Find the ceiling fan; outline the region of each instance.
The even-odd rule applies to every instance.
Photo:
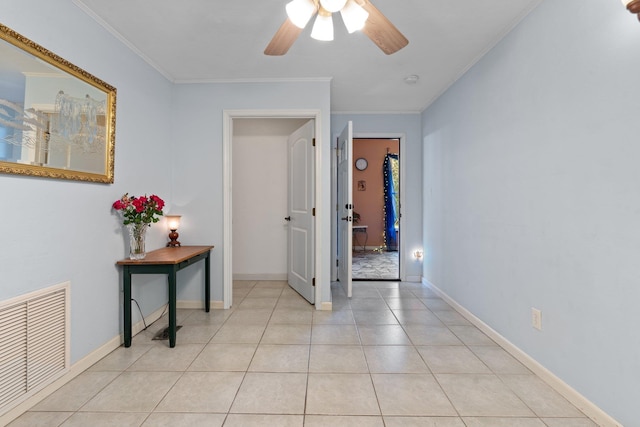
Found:
[[[360,29],[366,35],[387,55],[392,54],[406,46],[409,42],[404,36],[369,0],[292,0],[286,6],[288,17],[277,31],[264,52],[266,55],[277,56],[286,54],[314,14],[316,18],[311,37],[320,40],[333,40],[333,29],[332,14],[339,11],[349,33]]]

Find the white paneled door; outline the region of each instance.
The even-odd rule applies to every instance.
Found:
[[[348,297],[352,298],[352,238],[353,212],[352,179],[353,172],[352,167],[353,137],[352,123],[350,120],[338,139],[338,213],[339,217],[338,230],[338,279],[342,285]]]
[[[314,192],[315,188],[314,175],[315,156],[314,137],[314,121],[312,119],[289,136],[288,143],[288,214],[285,218],[288,222],[288,284],[313,305],[315,301],[314,264]]]

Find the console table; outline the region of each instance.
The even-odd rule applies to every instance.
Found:
[[[215,246],[183,246],[179,247],[168,247],[148,252],[145,258],[141,260],[122,259],[116,263],[123,266],[123,283],[124,297],[123,301],[124,323],[124,347],[130,347],[132,336],[131,313],[131,275],[136,274],[166,274],[168,278],[169,306],[169,343],[171,348],[175,347],[176,339],[176,282],[177,272],[201,260],[205,260],[205,311],[210,312],[210,251]]]

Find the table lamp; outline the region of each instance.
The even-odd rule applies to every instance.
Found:
[[[181,216],[179,215],[168,215],[166,216],[168,227],[171,230],[168,236],[170,240],[166,246],[169,247],[180,247],[181,245],[177,238],[180,236],[177,232],[178,226],[179,228]]]

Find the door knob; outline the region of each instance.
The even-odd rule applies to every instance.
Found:
[[[291,217],[289,216],[288,216],[284,218],[286,221],[291,221]]]

